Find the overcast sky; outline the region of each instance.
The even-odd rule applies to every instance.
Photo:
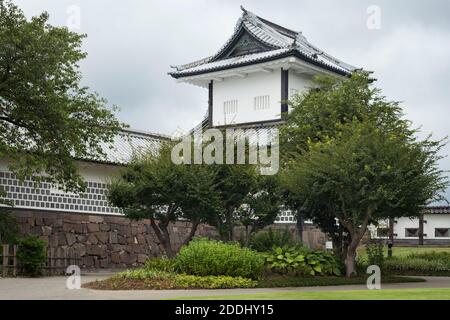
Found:
[[[178,83],[167,74],[171,65],[182,64],[214,54],[232,34],[236,22],[241,14],[240,5],[260,16],[291,29],[302,31],[309,41],[325,51],[346,62],[375,72],[376,84],[389,99],[402,101],[406,116],[417,126],[421,126],[423,135],[433,133],[437,139],[449,135],[450,67],[450,0],[415,1],[407,0],[384,1],[376,0],[298,0],[282,1],[264,0],[252,1],[172,0],[156,1],[132,0],[128,1],[96,0],[16,0],[29,18],[45,10],[50,13],[50,22],[55,25],[73,25],[71,6],[75,5],[80,11],[80,32],[88,35],[83,47],[88,53],[88,57],[81,65],[84,83],[121,109],[117,116],[133,128],[149,131],[170,134],[179,128],[188,130],[202,119],[207,109],[207,90],[190,85]],[[367,28],[367,22],[373,22],[373,11],[367,9],[373,4],[380,9],[380,28]],[[444,159],[441,167],[447,171],[450,167],[450,159]],[[445,147],[445,154],[450,153],[450,147]]]

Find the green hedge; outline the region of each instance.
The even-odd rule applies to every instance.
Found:
[[[258,282],[254,280],[249,279],[240,277],[220,276],[199,276],[180,274],[175,276],[174,283],[175,287],[179,288],[183,288],[204,289],[217,289],[240,288],[251,288],[256,287]]]
[[[137,280],[150,283],[156,288],[161,289],[215,289],[238,288],[252,288],[257,286],[257,281],[242,277],[220,276],[199,276],[182,274],[178,274],[144,268],[143,268],[128,270],[117,274],[109,279],[108,280],[111,286],[114,287],[114,283],[124,286],[121,280]]]
[[[262,275],[264,268],[264,259],[262,255],[248,248],[243,248],[238,244],[231,244],[218,241],[203,239],[196,239],[186,246],[182,247],[180,251],[173,261],[177,272],[191,275],[204,276],[223,276],[240,277],[254,279],[259,279]]]
[[[412,258],[407,257],[403,258],[394,258],[386,259],[384,263],[383,270],[384,272],[396,274],[415,275],[423,275],[450,276],[450,266],[444,262],[437,260],[428,260],[421,258]]]

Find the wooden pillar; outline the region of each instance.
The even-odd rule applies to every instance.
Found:
[[[423,246],[424,244],[424,218],[423,214],[420,214],[419,219],[419,246]]]
[[[211,80],[208,85],[208,126],[210,129],[213,125],[213,80]]]
[[[3,254],[2,261],[2,271],[3,277],[6,277],[8,274],[9,256],[9,245],[7,244],[3,244],[3,248],[2,253]]]
[[[297,233],[301,244],[303,244],[303,240],[304,222],[304,218],[302,214],[297,214],[297,219],[296,223]]]
[[[16,277],[17,273],[17,245],[14,245],[13,248],[13,276]]]
[[[287,101],[289,97],[288,95],[289,91],[289,82],[288,84],[289,76],[289,71],[282,68],[281,71],[281,115],[283,119],[287,114],[288,112],[288,105]]]
[[[394,243],[394,226],[395,222],[394,218],[389,218],[389,240],[393,245]]]

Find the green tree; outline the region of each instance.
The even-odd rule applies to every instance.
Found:
[[[417,216],[424,205],[433,200],[442,199],[441,194],[448,183],[437,163],[440,158],[438,154],[443,144],[439,141],[433,141],[429,138],[421,141],[415,138],[417,131],[410,129],[410,123],[402,118],[401,110],[397,102],[386,101],[379,90],[370,86],[370,79],[364,74],[354,74],[350,79],[320,78],[316,80],[315,88],[296,98],[292,103],[293,109],[281,133],[283,161],[286,169],[283,173],[283,183],[289,195],[290,203],[295,205],[297,212],[302,212],[311,218],[337,241],[344,257],[348,277],[355,272],[355,259],[356,249],[370,222],[387,217],[395,212],[395,216]],[[338,225],[333,221],[338,218]]]
[[[247,244],[252,235],[269,225],[273,224],[279,212],[282,205],[279,181],[278,175],[270,175],[266,176],[260,175],[256,177],[256,183],[254,187],[243,200],[243,205],[240,206],[237,211],[237,216],[238,220],[245,228],[245,239],[243,239]]]
[[[80,85],[81,75],[78,65],[80,61],[86,57],[86,53],[80,49],[84,35],[68,31],[66,27],[55,27],[48,24],[49,17],[46,12],[27,20],[22,11],[10,1],[0,0],[0,157],[7,157],[9,161],[9,168],[21,178],[35,174],[45,174],[47,180],[53,183],[58,183],[71,190],[82,190],[85,182],[77,172],[75,159],[97,156],[100,160],[104,155],[101,142],[111,142],[122,125],[115,119],[111,109],[107,108],[105,100],[87,88]]]
[[[240,165],[234,164],[216,164],[211,166],[215,173],[215,191],[221,201],[220,210],[209,216],[208,222],[218,230],[221,240],[226,241],[234,241],[234,236],[235,226],[239,224],[238,211],[248,198],[251,192],[255,190],[257,177],[256,166],[245,164]]]
[[[323,215],[324,202],[332,204],[334,213],[339,222],[349,234],[350,240],[346,247],[345,261],[347,276],[355,274],[355,264],[356,250],[370,222],[388,217],[387,208],[394,208],[401,216],[416,215],[430,200],[441,200],[440,194],[445,188],[446,182],[437,166],[439,142],[421,141],[405,141],[404,137],[385,133],[372,123],[355,121],[340,133],[338,137],[310,144],[309,151],[297,159],[290,167],[285,177],[286,186],[303,202],[303,208],[314,216]]]
[[[111,203],[118,207],[123,209],[126,216],[133,219],[149,219],[151,226],[169,258],[175,255],[169,230],[170,224],[181,218],[186,219],[191,222],[191,230],[182,243],[188,243],[194,235],[199,223],[206,222],[211,214],[220,210],[221,201],[218,194],[215,190],[215,172],[208,165],[178,165],[173,163],[171,157],[172,143],[164,143],[161,147],[157,155],[150,154],[145,157],[136,159],[123,169],[119,177],[113,180],[109,186],[109,192],[108,197]]]

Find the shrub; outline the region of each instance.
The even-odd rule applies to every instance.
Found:
[[[248,245],[250,248],[259,252],[266,252],[270,251],[275,247],[279,247],[292,246],[296,243],[292,235],[288,229],[281,230],[277,230],[273,231],[270,227],[267,231],[262,231],[252,236],[249,241]]]
[[[19,240],[18,243],[17,259],[22,274],[26,276],[31,276],[33,277],[42,275],[46,260],[46,242],[34,236],[28,236]]]
[[[411,274],[424,275],[450,275],[450,265],[442,260],[429,260],[421,258],[407,257],[403,257],[399,258],[393,257],[385,261],[383,270],[389,273]]]
[[[156,270],[144,268],[140,268],[138,269],[128,270],[117,274],[113,277],[126,279],[137,280],[146,280],[151,279],[155,280],[160,279],[158,280],[173,278],[174,274],[167,272]]]
[[[381,269],[384,263],[384,248],[383,243],[379,242],[378,243],[374,243],[367,246],[366,248],[368,265],[378,265]]]
[[[179,273],[183,273],[191,275],[204,276],[217,276],[221,275],[225,276],[238,277],[257,279],[261,277],[264,267],[264,259],[262,255],[248,248],[243,248],[238,244],[231,244],[205,239],[196,239],[186,246],[183,246],[174,260],[174,264],[176,269]]]
[[[144,268],[148,270],[153,270],[166,272],[173,273],[174,271],[174,264],[173,260],[166,258],[162,257],[164,258],[160,258],[148,259],[145,263],[145,264]]]
[[[450,252],[440,252],[432,251],[430,252],[416,253],[412,253],[407,256],[408,258],[413,259],[422,259],[430,261],[440,261],[446,264],[450,267]]]
[[[174,283],[175,287],[189,289],[187,288],[208,289],[217,289],[240,288],[252,288],[257,286],[257,281],[241,277],[221,276],[198,276],[192,275],[180,274],[175,276]]]
[[[288,274],[293,273],[297,275],[337,275],[337,276],[341,275],[341,267],[339,261],[329,253],[320,251],[313,251],[303,247],[288,247],[284,248],[278,247],[266,255],[266,263],[269,269],[273,272],[281,274]]]

